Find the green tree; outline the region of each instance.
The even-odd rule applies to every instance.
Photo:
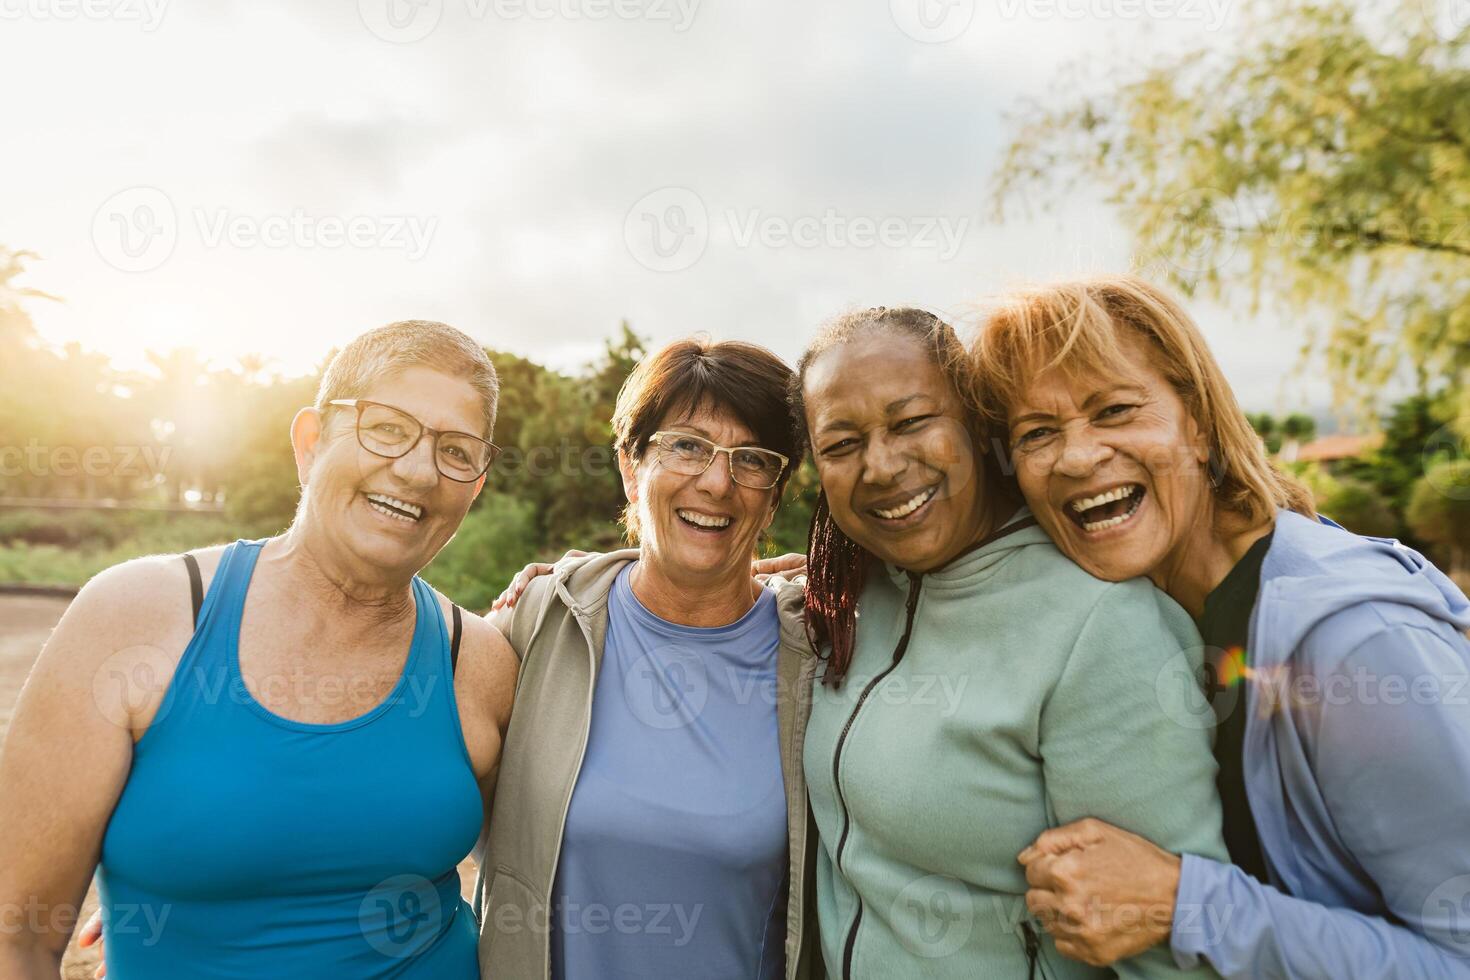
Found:
[[[1448,566],[1452,574],[1462,578],[1470,571],[1470,460],[1446,460],[1433,466],[1414,486],[1406,516],[1409,523],[1419,537],[1437,546],[1448,560]]]
[[[1058,108],[1032,107],[1018,116],[1018,130],[997,179],[996,204],[1002,216],[1042,185],[1099,184],[1137,236],[1143,270],[1170,279],[1186,292],[1202,291],[1229,300],[1272,301],[1310,327],[1303,340],[1325,352],[1332,377],[1363,403],[1385,383],[1409,369],[1423,390],[1453,389],[1463,429],[1470,423],[1470,109],[1470,33],[1444,37],[1428,17],[1435,4],[1401,0],[1389,10],[1345,0],[1257,0],[1247,5],[1245,42],[1221,52],[1185,51],[1141,69],[1111,64],[1109,78],[1094,95],[1074,96],[1087,87],[1072,83]]]
[[[1348,479],[1338,481],[1318,502],[1319,511],[1355,533],[1383,537],[1395,537],[1399,535],[1400,521],[1394,510],[1371,486],[1361,481]]]

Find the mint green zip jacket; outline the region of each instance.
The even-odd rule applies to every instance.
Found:
[[[1016,856],[1045,829],[1090,815],[1132,831],[1171,851],[1225,858],[1210,733],[1184,690],[1196,677],[1203,649],[1188,614],[1144,579],[1113,584],[1094,578],[1062,555],[1038,526],[1030,525],[999,537],[935,572],[915,577],[886,565],[875,568],[861,597],[853,663],[840,689],[818,684],[805,740],[805,769],[820,836],[816,886],[820,941],[828,975],[834,978],[1092,978],[1110,973],[1063,957],[1025,910],[1026,875]],[[1122,977],[1214,976],[1180,971],[1165,944],[1115,967]]]

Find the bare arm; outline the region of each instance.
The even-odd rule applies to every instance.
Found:
[[[0,756],[0,909],[20,910],[19,918],[0,930],[0,977],[54,979],[99,855],[105,828],[130,771],[136,726],[155,711],[179,653],[170,637],[180,615],[187,616],[187,586],[182,567],[172,571],[155,558],[112,568],[92,581],[71,605],[39,657],[23,689]]]

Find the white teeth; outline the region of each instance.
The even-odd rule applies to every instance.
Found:
[[[1080,513],[1095,507],[1131,496],[1136,489],[1136,485],[1126,485],[1103,493],[1091,498],[1087,498],[1073,502],[1072,507],[1075,512]]]
[[[936,492],[938,488],[931,488],[918,494],[900,506],[889,510],[874,509],[873,513],[884,519],[899,519],[912,513],[929,501]]]
[[[381,512],[404,521],[410,522],[422,517],[423,510],[421,506],[403,501],[397,498],[375,493],[368,493],[367,498],[374,507]],[[394,508],[412,515],[412,518],[407,517],[402,513],[397,513],[387,508]]]
[[[1133,515],[1129,514],[1121,515],[1101,521],[1085,523],[1083,526],[1085,531],[1090,532],[1094,532],[1104,530],[1118,525],[1129,519]]]
[[[717,529],[726,527],[733,521],[729,516],[719,517],[709,516],[686,510],[679,510],[675,512],[684,520],[702,527]]]

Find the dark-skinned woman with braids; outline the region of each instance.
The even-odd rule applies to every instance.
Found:
[[[1085,816],[1098,816],[1189,852],[1221,854],[1214,765],[1207,731],[1181,729],[1156,680],[1173,666],[1193,667],[1202,653],[1189,615],[1145,580],[1109,583],[1092,576],[1061,554],[1032,517],[994,455],[984,451],[986,433],[963,393],[972,390],[953,328],[920,310],[877,308],[840,317],[824,327],[800,359],[794,403],[806,427],[822,486],[809,544],[806,614],[825,661],[807,730],[804,759],[813,811],[820,834],[816,890],[821,945],[827,972],[840,980],[862,977],[1101,977],[1107,972],[1058,956],[1051,940],[1026,914],[1026,875],[1015,857],[1043,829]],[[1163,949],[1114,965],[1121,977],[1173,976],[1182,973]],[[1145,908],[1097,914],[1148,914]]]

